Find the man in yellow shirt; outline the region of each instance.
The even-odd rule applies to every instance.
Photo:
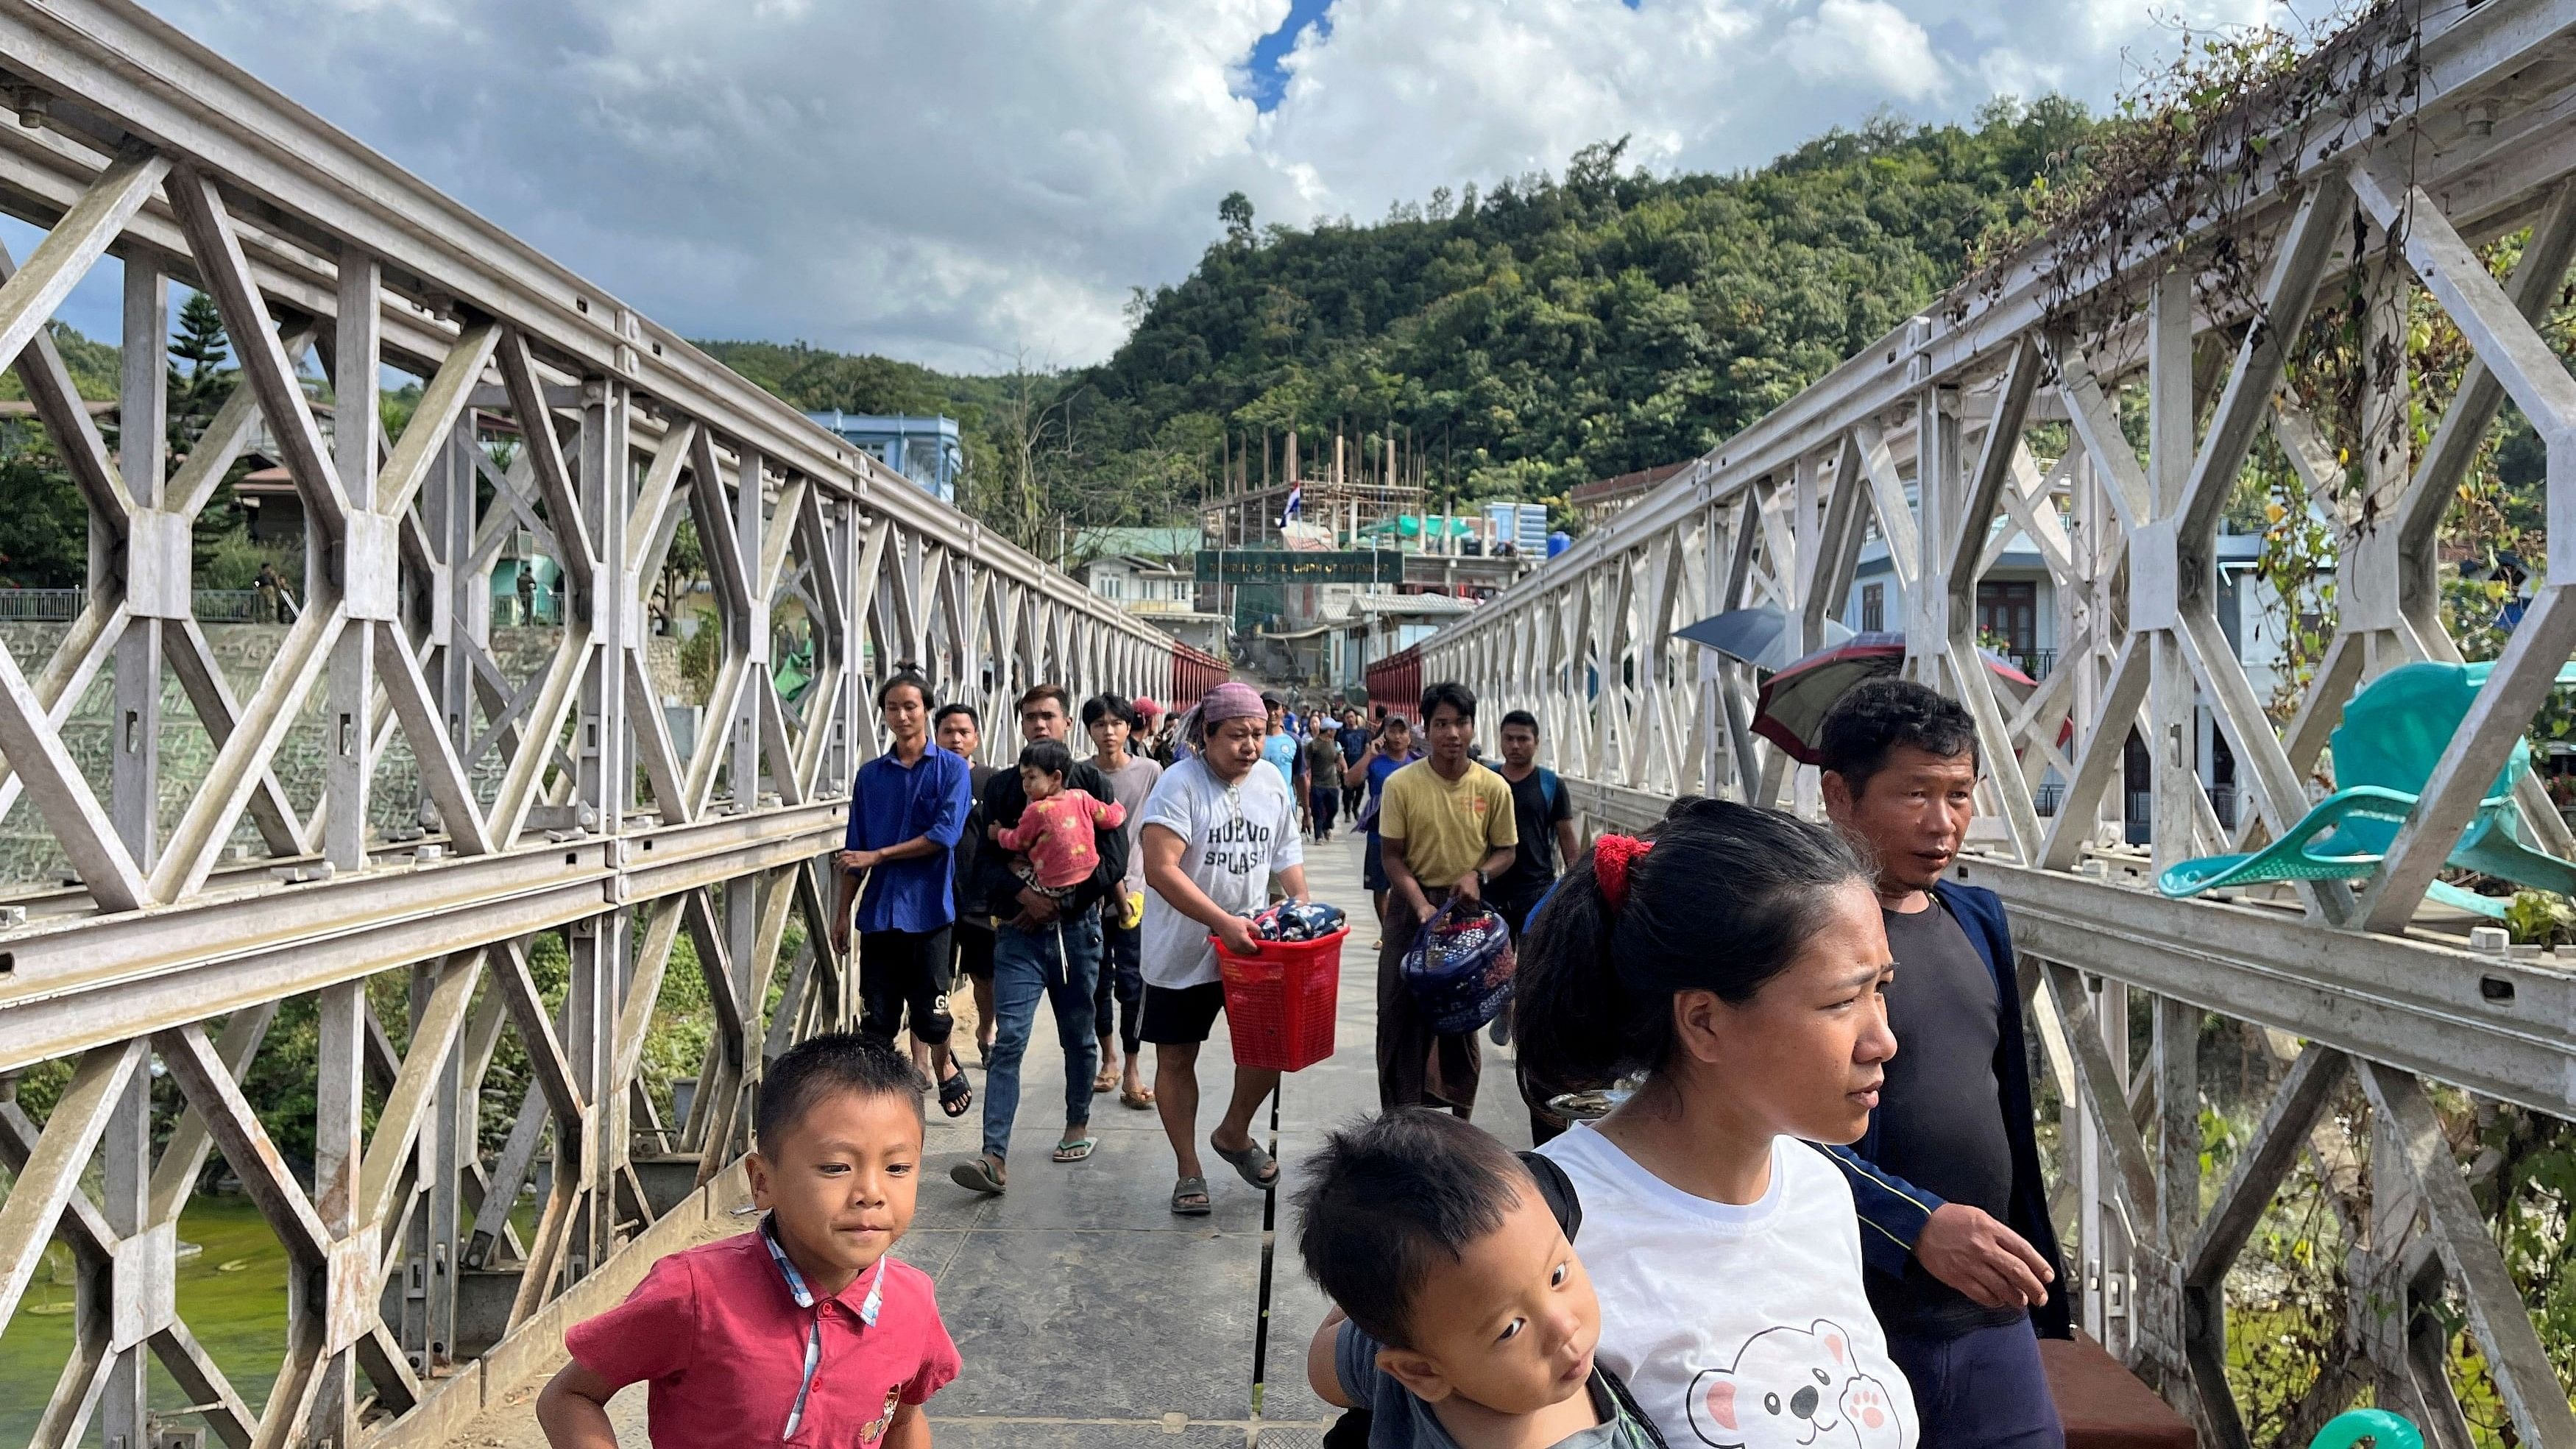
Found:
[[[1517,833],[1510,786],[1500,775],[1469,757],[1477,701],[1465,686],[1447,681],[1426,688],[1420,705],[1430,754],[1390,775],[1383,789],[1378,824],[1383,865],[1391,887],[1379,970],[1377,1052],[1382,1107],[1447,1106],[1464,1119],[1473,1108],[1481,1072],[1481,1049],[1473,1032],[1454,1036],[1432,1034],[1402,976],[1402,962],[1422,924],[1452,895],[1480,902],[1485,885],[1515,861]]]

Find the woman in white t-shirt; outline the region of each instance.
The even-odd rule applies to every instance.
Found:
[[[1894,1043],[1882,995],[1894,972],[1869,874],[1834,832],[1777,812],[1703,799],[1677,806],[1649,842],[1611,834],[1558,887],[1524,940],[1515,990],[1518,1060],[1526,1082],[1553,1091],[1597,1087],[1642,1072],[1642,1086],[1596,1124],[1581,1125],[1541,1149],[1567,1172],[1582,1208],[1581,1252],[1603,1305],[1599,1361],[1624,1379],[1669,1442],[1737,1449],[1913,1449],[1919,1422],[1906,1379],[1891,1361],[1863,1287],[1859,1221],[1843,1174],[1809,1143],[1848,1143],[1863,1135]]]

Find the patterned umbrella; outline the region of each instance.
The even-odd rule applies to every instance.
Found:
[[[1792,662],[1771,675],[1759,688],[1753,732],[1773,742],[1801,764],[1821,764],[1818,744],[1821,722],[1842,695],[1865,679],[1898,672],[1905,653],[1905,636],[1898,632],[1869,632]],[[1993,653],[1980,650],[1980,656],[1997,678],[2026,690],[2036,686],[2030,677]]]

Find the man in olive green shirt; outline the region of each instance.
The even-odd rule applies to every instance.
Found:
[[[1447,1106],[1463,1119],[1473,1108],[1481,1072],[1481,1050],[1475,1034],[1432,1034],[1402,977],[1402,962],[1421,926],[1452,895],[1479,902],[1489,879],[1509,868],[1516,856],[1517,831],[1509,783],[1469,756],[1477,701],[1464,685],[1443,682],[1427,688],[1420,703],[1430,754],[1392,774],[1384,785],[1378,819],[1382,862],[1391,887],[1379,970],[1377,1052],[1382,1107]]]

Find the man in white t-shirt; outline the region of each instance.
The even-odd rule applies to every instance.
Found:
[[[1207,693],[1199,709],[1204,738],[1197,754],[1165,771],[1145,805],[1141,838],[1148,892],[1141,941],[1145,987],[1140,1034],[1156,1051],[1155,1101],[1177,1159],[1178,1179],[1170,1206],[1179,1215],[1206,1215],[1212,1205],[1195,1140],[1196,1058],[1225,1002],[1211,933],[1240,955],[1255,950],[1246,914],[1265,906],[1274,874],[1292,899],[1307,899],[1297,805],[1278,771],[1261,767],[1267,715],[1260,695],[1248,686],[1230,681]],[[1250,1185],[1266,1192],[1277,1184],[1278,1165],[1249,1132],[1253,1114],[1277,1085],[1278,1071],[1237,1066],[1231,1103],[1208,1143]]]

